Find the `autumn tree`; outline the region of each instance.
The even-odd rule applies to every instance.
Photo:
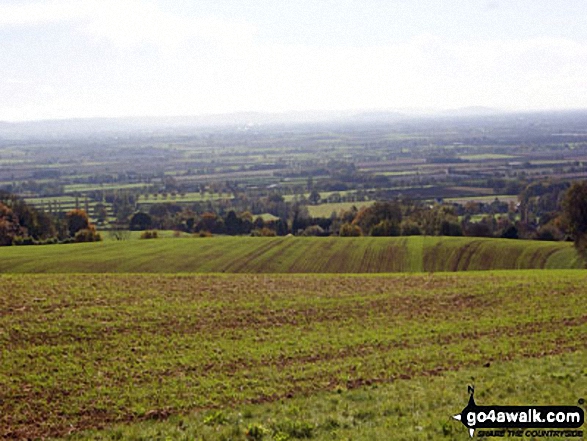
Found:
[[[202,214],[201,218],[195,228],[196,232],[206,231],[212,233],[216,234],[220,234],[224,233],[224,223],[223,219],[214,213],[210,212],[207,212]]]
[[[21,198],[6,192],[0,190],[0,203],[9,209],[16,218],[16,224],[18,224],[20,230],[17,236],[24,236],[29,237],[35,240],[45,240],[56,236],[58,226],[58,222],[47,213],[39,211],[25,203]],[[13,218],[10,222],[13,222]]]
[[[12,209],[1,203],[0,204],[0,245],[12,245],[15,238],[24,234],[24,231],[21,227],[19,223],[18,218]]]
[[[340,233],[339,233],[341,237],[357,237],[362,235],[362,233],[361,228],[357,225],[349,223],[345,223],[341,226],[340,231]]]
[[[563,209],[570,231],[574,238],[575,246],[583,258],[587,261],[587,181],[573,183],[565,194],[563,201]]]
[[[66,214],[67,225],[70,236],[74,237],[78,231],[89,228],[90,222],[87,214],[84,210],[78,209],[73,209]]]

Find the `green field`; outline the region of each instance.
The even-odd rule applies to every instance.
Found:
[[[487,204],[491,204],[493,202],[497,199],[501,202],[506,202],[506,203],[518,201],[518,195],[492,195],[490,196],[476,196],[453,198],[448,198],[444,199],[445,202],[452,203],[457,203],[464,204],[467,202],[478,202]]]
[[[384,176],[409,176],[417,174],[420,171],[407,170],[405,171],[392,171],[378,172],[374,173],[377,175]]]
[[[147,211],[152,205],[159,204],[167,204],[171,203],[180,205],[185,204],[201,203],[209,201],[228,200],[233,199],[233,195],[227,192],[225,193],[213,193],[207,192],[203,194],[199,192],[189,192],[184,194],[177,194],[173,196],[170,194],[166,194],[165,198],[162,194],[157,194],[157,196],[150,194],[146,197],[142,194],[138,199],[138,205],[142,210]]]
[[[104,183],[102,184],[70,184],[64,185],[64,193],[67,194],[88,192],[92,191],[115,190],[139,189],[148,186],[144,183]]]
[[[357,193],[354,191],[323,191],[319,193],[322,199],[326,199],[333,194],[337,194],[342,197],[351,195]],[[297,198],[302,197],[308,199],[311,193],[303,193],[305,194],[295,195],[293,194],[289,195],[284,195],[283,197],[286,202],[292,202]]]
[[[466,384],[476,383],[478,402],[524,404],[529,397],[541,404],[573,404],[586,390],[587,317],[585,310],[587,276],[584,271],[498,271],[451,274],[344,275],[149,275],[145,274],[3,275],[0,296],[0,438],[42,438],[125,423],[102,433],[109,439],[256,439],[281,440],[314,437],[318,439],[466,439],[464,428],[449,418],[466,404]],[[78,435],[82,439],[99,437],[87,433]]]
[[[157,239],[164,239],[189,238],[193,236],[192,234],[183,232],[176,230],[157,230]],[[121,243],[119,239],[118,240],[114,234],[113,236],[113,230],[104,230],[98,229],[99,232],[104,242],[110,242]],[[142,231],[124,231],[124,241],[130,240],[133,241],[141,239]],[[121,232],[114,231],[118,234]],[[153,229],[148,231],[154,231]]]
[[[498,160],[503,159],[512,159],[518,156],[504,154],[486,153],[481,154],[476,154],[460,155],[459,158],[464,160],[473,161]]]
[[[19,247],[1,247],[0,252],[0,272],[61,273],[149,272],[166,273],[188,272],[267,273],[367,273],[509,269],[550,269],[581,268],[582,264],[571,243],[498,239],[434,237],[413,236],[409,237],[385,238],[368,237],[350,238],[329,237],[319,238],[290,237],[262,238],[253,237],[173,238],[149,240],[109,241],[98,243]]]
[[[327,218],[331,216],[333,212],[338,213],[342,210],[350,210],[353,206],[359,209],[362,207],[367,207],[373,204],[375,201],[367,201],[363,202],[348,202],[328,203],[317,205],[307,205],[308,212],[311,217],[322,217]]]
[[[426,375],[384,383],[376,383],[356,389],[348,389],[342,386],[334,392],[318,392],[309,396],[297,397],[260,404],[246,404],[222,409],[171,415],[162,421],[154,418],[131,424],[121,424],[102,430],[90,430],[68,437],[69,440],[206,440],[250,440],[254,430],[263,434],[263,440],[293,440],[310,438],[314,440],[388,440],[409,441],[432,440],[467,440],[465,427],[449,417],[461,410],[467,397],[465,384],[475,384],[478,403],[507,405],[561,403],[576,404],[578,392],[587,389],[586,352],[581,350],[577,352],[491,363],[489,367],[473,367],[444,372],[440,375]],[[560,437],[541,437],[540,440],[560,440]],[[524,436],[513,438],[519,440],[538,439]]]

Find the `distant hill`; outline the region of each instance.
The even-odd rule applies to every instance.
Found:
[[[539,112],[506,112],[486,107],[474,106],[448,110],[418,109],[360,111],[294,111],[277,113],[247,112],[193,116],[94,118],[83,118],[13,122],[0,121],[0,138],[13,139],[55,139],[77,137],[108,136],[112,137],[131,134],[147,135],[186,134],[200,132],[204,130],[232,130],[243,131],[266,127],[288,127],[298,125],[326,125],[330,124],[354,126],[374,124],[379,125],[437,121],[438,120],[470,123],[471,118],[483,121],[489,119],[505,124],[511,124],[513,114],[516,120],[524,121],[528,124],[550,121],[558,122],[568,120],[584,122],[587,118],[587,110]]]
[[[248,112],[194,116],[146,117],[90,118],[27,121],[10,123],[6,122],[0,122],[0,136],[5,136],[23,138],[50,138],[78,136],[105,135],[112,135],[126,133],[147,133],[196,129],[216,129],[220,128],[245,130],[256,127],[281,125],[326,123],[333,122],[344,123],[385,122],[402,116],[398,112],[372,112],[360,113],[348,111],[335,112],[321,111],[300,112],[268,113]]]
[[[369,112],[362,112],[354,114],[348,118],[351,120],[358,122],[387,122],[401,120],[407,118],[406,114],[398,112],[392,111],[373,111]]]
[[[450,109],[439,112],[439,114],[445,116],[460,117],[475,116],[496,115],[504,113],[504,112],[498,109],[480,106],[468,106],[470,107],[465,107],[453,109]]]
[[[321,238],[288,237],[270,238],[230,237],[209,238],[177,238],[62,245],[14,247],[0,247],[0,272],[36,273],[85,272],[96,273],[123,272],[172,273],[184,272],[271,273],[360,273],[456,271],[513,269],[580,268],[581,263],[571,243],[475,238],[452,238],[448,237],[348,238],[331,237]]]

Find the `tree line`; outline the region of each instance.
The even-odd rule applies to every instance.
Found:
[[[101,240],[101,236],[92,223],[84,210],[74,209],[61,216],[57,216],[37,209],[25,203],[21,198],[6,192],[0,192],[0,245],[21,245],[48,244],[95,241]]]
[[[127,220],[121,224],[123,229],[142,231],[164,229],[207,235],[211,234],[269,236],[290,234],[308,236],[405,236],[418,235],[492,237],[549,240],[573,240],[582,253],[587,247],[587,181],[571,183],[546,181],[529,184],[519,196],[519,203],[495,201],[491,203],[470,202],[465,205],[417,201],[404,198],[390,201],[378,201],[360,208],[355,206],[326,217],[311,217],[306,206],[319,198],[314,194],[306,201],[286,202],[280,194],[271,194],[257,200],[237,200],[235,205],[226,205],[217,210],[210,204],[198,204],[188,207],[172,203],[155,203],[150,205],[148,211],[134,211],[127,208]],[[0,245],[10,245],[80,242],[102,240],[84,209],[75,209],[63,214],[51,214],[31,207],[14,195],[2,191],[0,195]],[[251,214],[249,207],[256,211],[262,210],[269,214],[269,218]],[[126,198],[125,202],[128,207],[133,198]]]

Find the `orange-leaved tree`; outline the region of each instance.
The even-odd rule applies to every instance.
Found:
[[[90,222],[88,215],[84,210],[78,209],[70,210],[66,215],[67,225],[70,236],[77,242],[89,242],[100,241],[102,240],[101,236]]]

